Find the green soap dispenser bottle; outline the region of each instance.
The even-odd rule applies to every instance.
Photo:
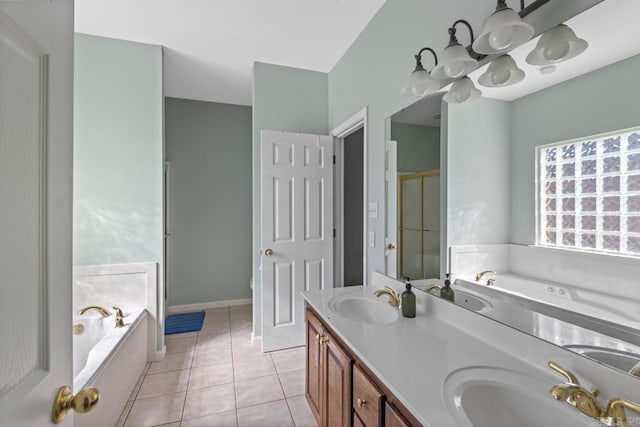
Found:
[[[406,290],[402,293],[401,298],[401,307],[403,316],[409,318],[415,318],[416,314],[416,296],[411,290],[412,285],[410,283],[406,283]]]
[[[440,291],[440,297],[442,298],[453,302],[454,300],[454,291],[451,287],[450,278],[450,273],[448,273],[447,272],[445,281],[443,286]]]

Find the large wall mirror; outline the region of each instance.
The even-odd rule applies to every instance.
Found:
[[[581,55],[552,67],[531,66],[524,60],[538,42],[538,37],[509,53],[526,75],[522,81],[510,87],[489,88],[478,85],[479,78],[487,69],[488,63],[468,75],[484,93],[482,98],[463,104],[442,103],[443,91],[421,99],[386,119],[387,137],[396,149],[396,187],[387,189],[388,239],[398,241],[394,262],[387,262],[387,274],[400,279],[442,278],[456,260],[491,258],[487,253],[464,254],[454,248],[493,245],[506,252],[506,266],[479,264],[499,272],[494,281],[474,281],[471,271],[479,271],[473,265],[464,277],[478,298],[464,307],[618,369],[640,377],[640,288],[635,286],[640,270],[640,236],[640,132],[633,133],[640,127],[640,84],[636,83],[640,72],[640,27],[635,21],[640,14],[640,2],[632,0],[605,0],[564,22],[590,45]],[[595,135],[625,134],[620,141],[601,152],[603,170],[588,171],[594,164],[577,144],[575,159],[559,158],[555,186],[548,206],[540,206],[540,161],[540,146],[586,140]],[[522,270],[546,283],[563,283],[567,276],[563,259],[584,267],[575,275],[581,279],[565,289],[560,285],[550,285],[542,293],[553,293],[558,310],[523,287],[522,298],[500,291],[501,274],[516,257]],[[618,187],[595,186],[593,198],[583,194],[583,174],[608,174],[616,169],[621,174]],[[551,214],[556,223],[544,223],[547,211],[557,209],[567,199],[566,206],[574,206],[573,219]],[[590,251],[600,239],[608,245],[601,252]],[[583,210],[602,208],[602,218]],[[492,309],[478,309],[484,302],[492,303]],[[438,186],[427,181],[437,176]],[[551,242],[565,248],[549,248]],[[615,254],[616,247],[625,254]],[[461,278],[460,268],[454,275]]]

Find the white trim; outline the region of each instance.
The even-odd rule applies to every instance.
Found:
[[[252,332],[251,335],[252,344],[255,345],[262,347],[262,336],[256,336],[255,337],[254,332]]]
[[[363,128],[363,285],[367,285],[368,281],[368,205],[369,201],[368,194],[368,107],[364,108],[336,127],[330,132],[334,139],[334,144],[339,148],[340,154],[340,158],[336,164],[336,170],[334,182],[338,181],[334,193],[334,224],[340,219],[339,230],[335,239],[340,239],[337,246],[341,249],[343,245],[343,213],[341,201],[343,196],[343,187],[342,183],[343,173],[343,141],[345,137],[362,128]],[[335,271],[340,270],[340,275],[335,282],[339,286],[343,286],[344,278],[344,270],[342,260],[342,250],[333,256],[335,257],[334,261]],[[337,205],[340,210],[335,210]]]
[[[244,305],[249,305],[253,302],[251,298],[247,298],[243,299],[239,299],[220,301],[214,301],[202,303],[168,306],[168,313],[176,313],[217,308],[229,307],[233,306]]]

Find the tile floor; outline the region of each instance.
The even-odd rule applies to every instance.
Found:
[[[254,427],[317,426],[304,396],[305,364],[304,346],[296,348],[267,353],[262,353],[259,347],[251,344],[251,309],[249,305],[207,310],[202,330],[198,332],[170,335],[166,337],[167,354],[164,360],[147,365],[118,421],[117,427],[163,426],[168,427],[211,427],[215,426]]]

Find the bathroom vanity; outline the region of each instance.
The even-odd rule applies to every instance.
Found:
[[[457,305],[425,293],[417,293],[417,317],[412,319],[402,317],[399,310],[387,303],[386,297],[376,298],[373,293],[387,284],[399,292],[403,284],[374,272],[373,284],[369,286],[308,291],[304,293],[307,306],[307,369],[306,396],[319,425],[366,426],[423,426],[442,427],[454,426],[477,427],[523,426],[537,427],[547,425],[592,426],[601,424],[565,402],[556,400],[550,391],[565,386],[568,380],[547,365],[554,362],[570,372],[586,387],[596,387],[601,391],[599,402],[604,408],[611,399],[621,396],[636,402],[640,397],[636,379],[620,371],[596,362]],[[636,415],[627,411],[629,417]]]

